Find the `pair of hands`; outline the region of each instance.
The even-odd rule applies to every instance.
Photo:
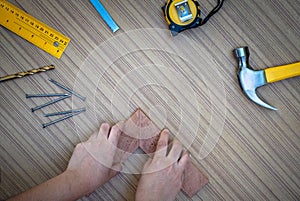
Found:
[[[71,158],[66,171],[74,173],[82,184],[86,186],[85,195],[89,194],[108,181],[121,170],[121,161],[116,161],[115,156],[117,150],[117,146],[121,131],[116,125],[111,128],[107,123],[101,125],[98,133],[94,133],[86,142],[79,143],[76,147]],[[183,174],[185,166],[190,159],[188,154],[183,152],[182,146],[178,140],[174,140],[170,151],[168,152],[169,131],[165,129],[161,133],[154,156],[148,160],[144,166],[140,180],[137,189],[136,196],[136,200],[174,200],[181,187],[183,179]],[[104,160],[106,165],[101,164]]]

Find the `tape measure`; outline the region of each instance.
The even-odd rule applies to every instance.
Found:
[[[70,41],[70,39],[42,22],[31,16],[22,10],[10,3],[4,0],[0,0],[0,24],[11,31],[40,48],[52,55],[58,58],[60,58],[67,46]]]
[[[164,12],[165,17],[170,29],[173,36],[177,35],[178,33],[187,29],[193,28],[204,25],[209,19],[214,14],[219,11],[223,4],[224,0],[218,0],[218,3],[216,7],[215,6],[211,12],[202,20],[200,17],[201,13],[200,6],[197,0],[168,0],[164,6],[162,8]]]

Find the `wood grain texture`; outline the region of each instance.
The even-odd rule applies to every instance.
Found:
[[[250,48],[250,64],[255,70],[299,61],[300,53],[300,0],[284,1],[275,0],[267,1],[254,0],[250,1],[225,1],[224,6],[205,26],[186,31],[173,38],[169,35],[161,7],[165,2],[161,0],[147,1],[116,0],[112,1],[105,0],[101,1],[122,29],[113,34],[89,2],[81,0],[66,1],[10,0],[14,4],[71,38],[71,42],[59,61],[0,26],[0,72],[1,76],[52,64],[57,68],[53,71],[6,82],[0,84],[0,167],[0,199],[5,199],[51,178],[65,170],[75,145],[97,130],[101,122],[115,123],[128,118],[137,108],[141,108],[160,129],[166,127],[191,151],[193,163],[207,174],[211,182],[192,198],[196,200],[300,200],[300,176],[299,172],[300,152],[300,81],[299,77],[267,85],[259,89],[258,93],[269,103],[278,108],[276,112],[267,110],[256,105],[247,99],[241,91],[237,79],[237,63],[232,54],[234,48],[246,45]],[[144,160],[129,157],[129,161],[134,167],[126,166],[128,174],[120,174],[108,183],[83,200],[133,200],[139,176],[129,173],[141,168]],[[49,77],[62,83],[87,97],[87,101],[83,102],[74,97],[34,113],[29,109],[50,99],[25,100],[25,93],[62,93],[63,91],[47,81]],[[41,124],[52,119],[43,117],[44,113],[59,111],[86,106],[87,112],[43,130]],[[202,12],[205,16],[217,1],[201,1]],[[184,193],[179,193],[176,200],[188,200]]]

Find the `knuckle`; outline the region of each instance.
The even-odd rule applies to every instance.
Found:
[[[179,151],[182,151],[183,149],[182,144],[178,141],[174,141],[172,147],[172,149]]]
[[[175,139],[174,138],[173,144],[177,146],[182,146],[179,140]]]
[[[109,124],[105,122],[100,125],[102,126],[109,126]]]
[[[158,140],[157,147],[162,147],[166,146],[166,142],[161,140],[159,142]]]
[[[82,149],[83,145],[82,141],[81,143],[78,143],[75,148],[78,149]]]
[[[105,130],[109,129],[110,127],[110,125],[109,124],[105,122],[106,123],[102,123],[100,127],[101,128]]]
[[[115,125],[111,128],[111,132],[112,131],[117,133],[119,131],[119,127],[116,125]]]

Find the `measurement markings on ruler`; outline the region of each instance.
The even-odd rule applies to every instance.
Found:
[[[70,41],[70,39],[47,25],[31,16],[14,5],[9,3],[4,0],[0,0],[0,24],[28,41],[35,45],[59,59]]]
[[[22,28],[25,29],[32,34],[31,37],[32,38],[36,35],[41,38],[44,39],[44,45],[50,44],[56,47],[61,51],[64,51],[64,46],[68,45],[66,44],[68,43],[62,40],[58,43],[57,41],[53,42],[53,45],[52,42],[51,37],[45,34],[49,33],[49,31],[41,31],[40,29],[37,29],[38,35],[29,28],[27,28],[24,26],[16,22],[14,22],[15,24],[19,26],[19,32]],[[18,20],[25,25],[28,25],[25,23],[19,19],[16,20]],[[39,28],[39,26],[36,26],[36,28]],[[45,29],[41,27],[42,29],[43,30]]]

